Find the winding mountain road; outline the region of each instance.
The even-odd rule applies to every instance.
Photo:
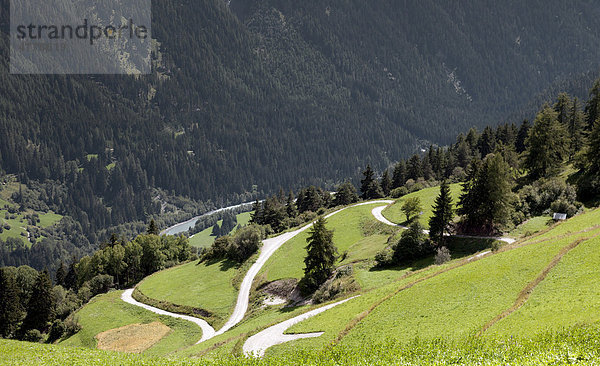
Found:
[[[224,333],[240,322],[244,317],[249,305],[249,298],[252,284],[256,276],[269,259],[282,245],[302,232],[313,226],[314,222],[293,231],[271,238],[265,239],[258,258],[250,268],[242,281],[233,313],[222,328],[216,331],[204,320],[197,318],[165,311],[139,302],[132,298],[133,289],[126,290],[122,295],[122,300],[130,304],[141,307],[158,314],[189,320],[202,328],[202,337],[197,344]],[[274,345],[297,339],[319,336],[324,333],[315,333],[291,335],[282,334],[292,325],[316,315],[351,299],[345,300],[316,309],[273,326],[249,338],[244,345],[244,354],[262,356],[266,349]],[[378,204],[386,204],[372,209],[372,215],[379,221],[387,225],[405,228],[386,219],[382,213],[384,209],[394,202],[393,200],[376,200],[356,204],[342,208],[325,216],[326,219],[351,207]],[[467,236],[458,236],[466,238],[480,238],[500,240],[511,244],[515,239],[506,238]],[[487,252],[479,255],[488,254]],[[423,231],[428,234],[427,230]]]
[[[206,340],[211,338],[215,336],[215,331],[212,326],[205,321],[205,320],[185,315],[178,314],[169,312],[161,309],[156,308],[146,304],[141,303],[135,300],[132,296],[134,289],[128,289],[123,292],[121,298],[124,302],[143,308],[152,312],[160,315],[164,315],[176,318],[187,320],[196,324],[202,329],[202,337],[196,344],[200,343]]]
[[[321,332],[298,334],[283,334],[287,329],[300,322],[317,315],[323,312],[357,297],[356,296],[307,312],[293,318],[277,324],[266,329],[248,338],[243,346],[243,353],[248,356],[260,357],[264,356],[265,351],[272,346],[299,339],[312,338],[321,336],[325,332]]]

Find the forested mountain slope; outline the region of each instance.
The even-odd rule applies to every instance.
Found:
[[[25,178],[43,181],[50,179],[66,193],[62,212],[76,218],[87,232],[160,213],[160,206],[151,199],[150,188],[155,187],[199,200],[239,198],[233,195],[254,191],[268,193],[282,187],[294,188],[311,183],[324,185],[357,174],[367,161],[383,167],[431,142],[444,145],[470,126],[484,126],[510,115],[528,115],[530,98],[570,81],[571,94],[582,95],[600,64],[600,5],[591,1],[466,2],[406,1],[337,1],[326,4],[318,1],[256,0],[169,0],[153,2],[153,36],[156,40],[153,75],[136,78],[125,76],[25,76],[8,74],[8,37],[3,36],[0,81],[0,169]],[[4,32],[8,27],[8,13],[3,11],[1,20]]]

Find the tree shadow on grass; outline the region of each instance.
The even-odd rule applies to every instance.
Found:
[[[491,250],[496,239],[469,238],[447,237],[444,244],[450,251],[452,259],[459,259],[471,256],[478,252],[486,250]],[[413,272],[425,268],[434,264],[434,255],[414,261],[403,263],[393,266],[380,267],[374,266],[369,269],[369,272],[374,272],[394,270],[401,271],[409,270]]]
[[[402,263],[397,265],[391,266],[380,267],[378,266],[374,266],[369,269],[369,272],[375,272],[395,270],[398,271],[406,271],[404,270],[416,271],[427,267],[433,264],[433,257],[428,257],[411,262]]]
[[[466,238],[448,237],[446,241],[445,245],[450,251],[452,258],[455,259],[471,256],[478,252],[489,250],[493,247],[493,243],[497,240],[490,238],[491,239],[473,238]]]
[[[232,268],[236,268],[240,266],[238,263],[232,260],[228,259],[210,259],[212,260],[204,261],[198,261],[197,265],[211,266],[216,264],[219,263],[220,265],[220,270],[223,271],[227,271]]]

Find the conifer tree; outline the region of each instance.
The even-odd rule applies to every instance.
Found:
[[[356,192],[356,189],[353,184],[349,182],[346,182],[339,186],[334,199],[334,206],[348,205],[349,204],[354,203],[358,201],[358,196]]]
[[[581,110],[578,99],[575,97],[570,108],[567,127],[569,139],[569,156],[571,159],[580,151],[584,148],[585,144],[584,130],[585,126],[585,116]]]
[[[421,160],[419,156],[415,154],[409,160],[407,164],[407,178],[410,179],[416,180],[420,177],[423,177],[423,172],[421,162]]]
[[[155,219],[151,219],[147,229],[147,234],[155,235],[159,235],[159,231],[155,221],[153,220]]]
[[[374,173],[370,165],[368,165],[363,173],[364,178],[361,181],[361,198],[366,200],[370,198],[369,195],[370,188],[375,180],[374,177]]]
[[[366,169],[363,173],[364,178],[361,181],[361,198],[366,200],[370,199],[381,198],[383,195],[380,184],[378,182],[374,177],[374,173],[369,164]]]
[[[19,320],[21,319],[22,313],[22,309],[19,294],[19,290],[14,276],[5,269],[0,268],[0,337],[5,338],[12,337],[17,328]]]
[[[321,216],[314,224],[307,239],[307,247],[306,245],[307,255],[304,261],[305,265],[303,283],[303,287],[307,290],[311,291],[316,289],[328,279],[333,272],[337,254],[337,251],[333,243],[333,231],[326,229],[326,221]]]
[[[493,152],[495,149],[496,143],[496,139],[494,131],[489,125],[484,130],[479,141],[479,150],[482,158]]]
[[[388,170],[385,170],[382,176],[380,185],[384,196],[389,196],[390,192],[392,188],[392,181],[389,174]]]
[[[261,225],[263,224],[262,215],[262,206],[258,199],[255,199],[257,200],[253,203],[251,217],[249,222],[255,224]]]
[[[289,218],[293,218],[297,217],[298,213],[297,207],[296,206],[295,199],[294,195],[292,191],[290,191],[287,198],[286,207],[286,211],[287,215]]]
[[[454,212],[450,188],[447,181],[443,181],[440,187],[440,192],[434,203],[433,210],[433,215],[429,221],[431,239],[439,245],[443,244],[445,234],[449,233],[454,215]]]
[[[392,182],[392,188],[394,189],[399,187],[404,186],[404,185],[406,181],[406,165],[404,161],[399,161],[395,166],[394,168]]]
[[[65,276],[64,283],[65,288],[70,289],[76,290],[77,284],[77,275],[76,271],[77,257],[73,256],[67,272]]]
[[[529,133],[530,128],[531,130],[531,125],[529,121],[528,120],[524,120],[519,129],[516,140],[515,145],[516,152],[520,154],[521,153],[525,151],[527,147],[526,143]]]
[[[561,124],[566,125],[568,122],[572,104],[571,100],[568,94],[563,92],[559,94],[558,99],[554,106],[554,109],[557,113],[557,121]]]
[[[545,106],[541,112],[537,115],[536,119],[527,139],[527,148],[525,158],[525,166],[528,170],[529,177],[533,179],[537,179],[554,175],[558,172],[566,156],[566,152],[568,148],[566,137],[566,129],[564,125],[560,125],[557,120],[557,113],[548,106]]]
[[[461,222],[461,231],[490,234],[506,223],[509,217],[511,206],[510,202],[512,185],[509,167],[501,154],[490,154],[481,165],[476,162],[471,166],[468,179],[463,185],[463,191],[459,203],[459,214],[463,216]]]
[[[65,283],[65,280],[67,272],[66,268],[63,261],[61,260],[56,272],[55,277],[56,282],[55,280],[56,285],[59,285],[64,287]]]
[[[600,116],[596,121],[590,134],[588,147],[586,155],[588,163],[588,167],[587,171],[588,175],[600,176]]]
[[[587,129],[590,130],[592,129],[595,122],[600,116],[600,79],[595,81],[594,85],[590,91],[589,96],[585,109]]]
[[[26,308],[26,315],[21,328],[21,331],[24,335],[26,331],[34,329],[44,332],[48,327],[50,323],[54,318],[55,310],[54,300],[52,294],[52,283],[48,271],[46,270],[39,273],[30,298]]]

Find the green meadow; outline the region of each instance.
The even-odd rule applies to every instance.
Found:
[[[150,355],[166,355],[182,347],[189,347],[202,337],[202,331],[197,325],[187,321],[166,316],[161,316],[136,306],[125,303],[120,298],[122,291],[113,291],[95,297],[87,304],[76,312],[75,316],[82,328],[79,332],[59,344],[63,346],[95,348],[97,343],[95,336],[100,333],[112,329],[133,324],[144,324],[159,321],[171,328],[172,332],[143,353]]]
[[[211,263],[198,263],[198,261],[193,261],[154,274],[144,279],[137,287],[143,294],[155,300],[166,301],[174,304],[183,305],[199,308],[212,312],[219,318],[226,319],[235,304],[237,296],[237,291],[232,282],[238,271],[234,263],[226,261]]]
[[[385,205],[380,203],[373,204],[350,207],[328,218],[326,227],[334,232],[333,241],[341,258],[343,263],[348,263],[374,257],[377,251],[383,249],[386,245],[388,235],[381,235],[394,229],[376,221],[371,212],[373,208]],[[267,262],[260,272],[268,282],[288,278],[299,279],[303,276],[306,241],[309,235],[310,229],[308,229],[286,242]]]
[[[428,228],[429,224],[429,220],[433,214],[433,207],[436,198],[439,194],[439,187],[432,187],[411,193],[400,198],[398,200],[383,211],[383,216],[392,222],[398,224],[406,224],[406,217],[402,210],[402,206],[405,200],[411,198],[419,198],[423,209],[422,213],[419,217],[419,221],[424,227]],[[462,190],[461,185],[457,183],[458,184],[451,184],[450,188],[455,208]]]

